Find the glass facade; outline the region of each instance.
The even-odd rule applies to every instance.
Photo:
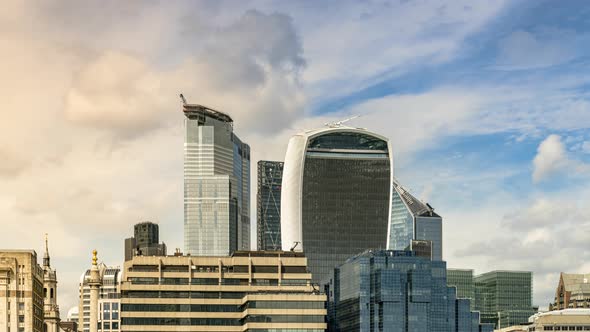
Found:
[[[475,297],[474,295],[475,289],[473,277],[473,270],[457,269],[447,269],[447,285],[451,286],[456,288],[457,298],[462,298],[471,299],[471,309],[474,310],[475,308]]]
[[[519,325],[528,322],[528,318],[534,314],[536,310],[532,307],[532,272],[516,271],[493,271],[474,277],[475,293],[475,309],[481,312],[482,321],[494,324],[498,328],[502,328],[514,325]]]
[[[280,222],[281,194],[283,167],[283,162],[271,161],[258,161],[258,180],[257,203],[257,229],[258,235],[257,239],[258,250],[281,250],[281,226]]]
[[[410,332],[441,331],[450,332],[493,331],[492,325],[479,324],[479,314],[470,310],[470,299],[455,299],[455,288],[446,286],[446,263],[442,261],[433,261],[417,256],[411,251],[379,250],[381,251],[367,251],[352,258],[339,267],[334,269],[329,280],[324,286],[328,299],[328,317],[329,331],[405,331]]]
[[[228,255],[235,250],[249,249],[250,233],[249,201],[250,193],[250,148],[233,133],[233,123],[229,116],[198,105],[184,105],[185,123],[184,182],[184,231],[185,253],[193,255]]]
[[[308,264],[314,282],[318,283],[329,276],[334,267],[342,263],[349,257],[370,248],[386,248],[389,206],[390,170],[390,160],[386,141],[364,133],[342,132],[333,132],[311,138],[306,149],[303,176],[302,199],[302,247],[308,258]]]
[[[432,244],[432,260],[442,260],[443,245],[442,242],[442,217],[435,213],[433,208],[428,204],[422,202],[413,196],[395,181],[393,181],[392,187],[391,208],[391,221],[389,237],[389,245],[388,249],[395,250],[405,250],[411,248],[412,240],[419,240],[430,241]]]

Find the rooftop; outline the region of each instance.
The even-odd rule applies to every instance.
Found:
[[[440,217],[440,215],[436,214],[431,206],[427,203],[422,202],[411,194],[404,188],[395,180],[393,182],[394,189],[397,191],[401,198],[410,210],[411,213],[416,216],[435,217]]]
[[[225,122],[229,123],[233,123],[233,119],[228,115],[219,111],[212,109],[202,105],[196,104],[183,104],[183,111],[186,116],[190,118],[191,116],[202,115],[208,116],[215,119]]]

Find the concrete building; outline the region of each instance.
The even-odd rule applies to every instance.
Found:
[[[328,315],[329,331],[348,332],[390,331],[407,332],[441,331],[450,332],[474,332],[484,331],[491,332],[494,327],[490,324],[481,324],[479,313],[470,310],[470,299],[457,299],[455,287],[447,287],[446,274],[446,262],[436,261],[416,256],[413,251],[369,250],[351,258],[335,269],[329,281],[324,288],[329,297],[328,306]]]
[[[231,256],[218,257],[194,256],[175,256],[159,257],[137,256],[125,263],[122,286],[121,311],[121,331],[212,331],[223,332],[235,331],[265,332],[276,331],[319,332],[326,329],[325,317],[326,313],[325,305],[326,297],[311,285],[311,275],[307,270],[307,260],[302,253],[273,251],[237,251]]]
[[[109,267],[102,263],[97,263],[96,268],[98,271],[99,284],[98,289],[98,294],[96,302],[96,309],[97,331],[104,332],[116,332],[120,331],[120,297],[121,271],[119,267]],[[78,317],[78,329],[82,332],[90,332],[91,309],[94,308],[91,304],[91,283],[90,283],[92,272],[91,268],[81,275],[79,287],[79,298]]]
[[[0,249],[0,332],[43,332],[43,326],[44,305],[43,286],[44,276],[43,268],[38,264],[36,251],[30,250],[4,250]]]
[[[475,291],[475,309],[481,312],[482,322],[491,323],[497,328],[502,328],[515,325],[519,325],[528,322],[528,318],[533,315],[536,311],[532,304],[532,272],[524,271],[492,271],[474,277]]]
[[[469,269],[447,269],[447,285],[455,287],[457,291],[457,298],[466,298],[471,300],[471,309],[475,311],[475,288],[473,276],[473,270]]]
[[[167,250],[165,243],[159,243],[159,227],[157,224],[150,222],[143,222],[134,225],[134,236],[130,238],[125,239],[125,261],[130,260],[133,256],[137,255],[160,256],[166,256]]]
[[[387,138],[363,129],[347,127],[337,123],[325,128],[298,133],[290,139],[285,158],[281,197],[281,236],[282,248],[287,251],[294,247],[296,251],[303,251],[308,258],[310,271],[313,275],[313,281],[317,283],[329,277],[334,267],[345,262],[348,257],[370,248],[387,248],[389,217],[391,203],[393,160],[390,144]]]
[[[552,311],[536,314],[530,318],[532,324],[528,326],[528,332],[537,331],[590,331],[590,309],[586,308],[571,308],[569,309],[565,309]]]
[[[281,228],[280,219],[282,178],[283,170],[283,162],[271,161],[258,161],[258,168],[257,206],[257,240],[258,250],[281,250]]]
[[[226,256],[236,250],[250,250],[250,147],[241,141],[233,131],[233,119],[228,115],[200,105],[192,104],[183,104],[183,110],[185,117],[184,170],[184,241],[186,254],[206,256]]]
[[[554,302],[549,306],[551,310],[557,310],[571,308],[590,308],[590,274],[570,274],[562,272],[556,289]]]
[[[45,251],[43,261],[43,283],[44,305],[44,332],[60,332],[60,318],[59,307],[57,303],[57,275],[55,270],[51,268],[49,251],[48,246],[48,240],[46,234],[45,243]]]

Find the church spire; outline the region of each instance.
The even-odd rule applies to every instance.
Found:
[[[46,267],[50,267],[50,259],[48,247],[48,235],[49,234],[45,233],[45,251],[43,261],[43,266]]]

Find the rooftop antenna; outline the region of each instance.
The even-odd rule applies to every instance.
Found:
[[[346,119],[334,122],[330,122],[323,124],[326,126],[331,128],[335,128],[340,127],[345,123],[354,119],[360,117],[360,115],[355,115]]]
[[[301,243],[299,241],[295,241],[294,244],[290,249],[291,252],[293,252],[297,246],[297,245]]]
[[[187,102],[185,98],[181,92],[180,95],[179,95],[183,104],[183,105],[187,105]]]

